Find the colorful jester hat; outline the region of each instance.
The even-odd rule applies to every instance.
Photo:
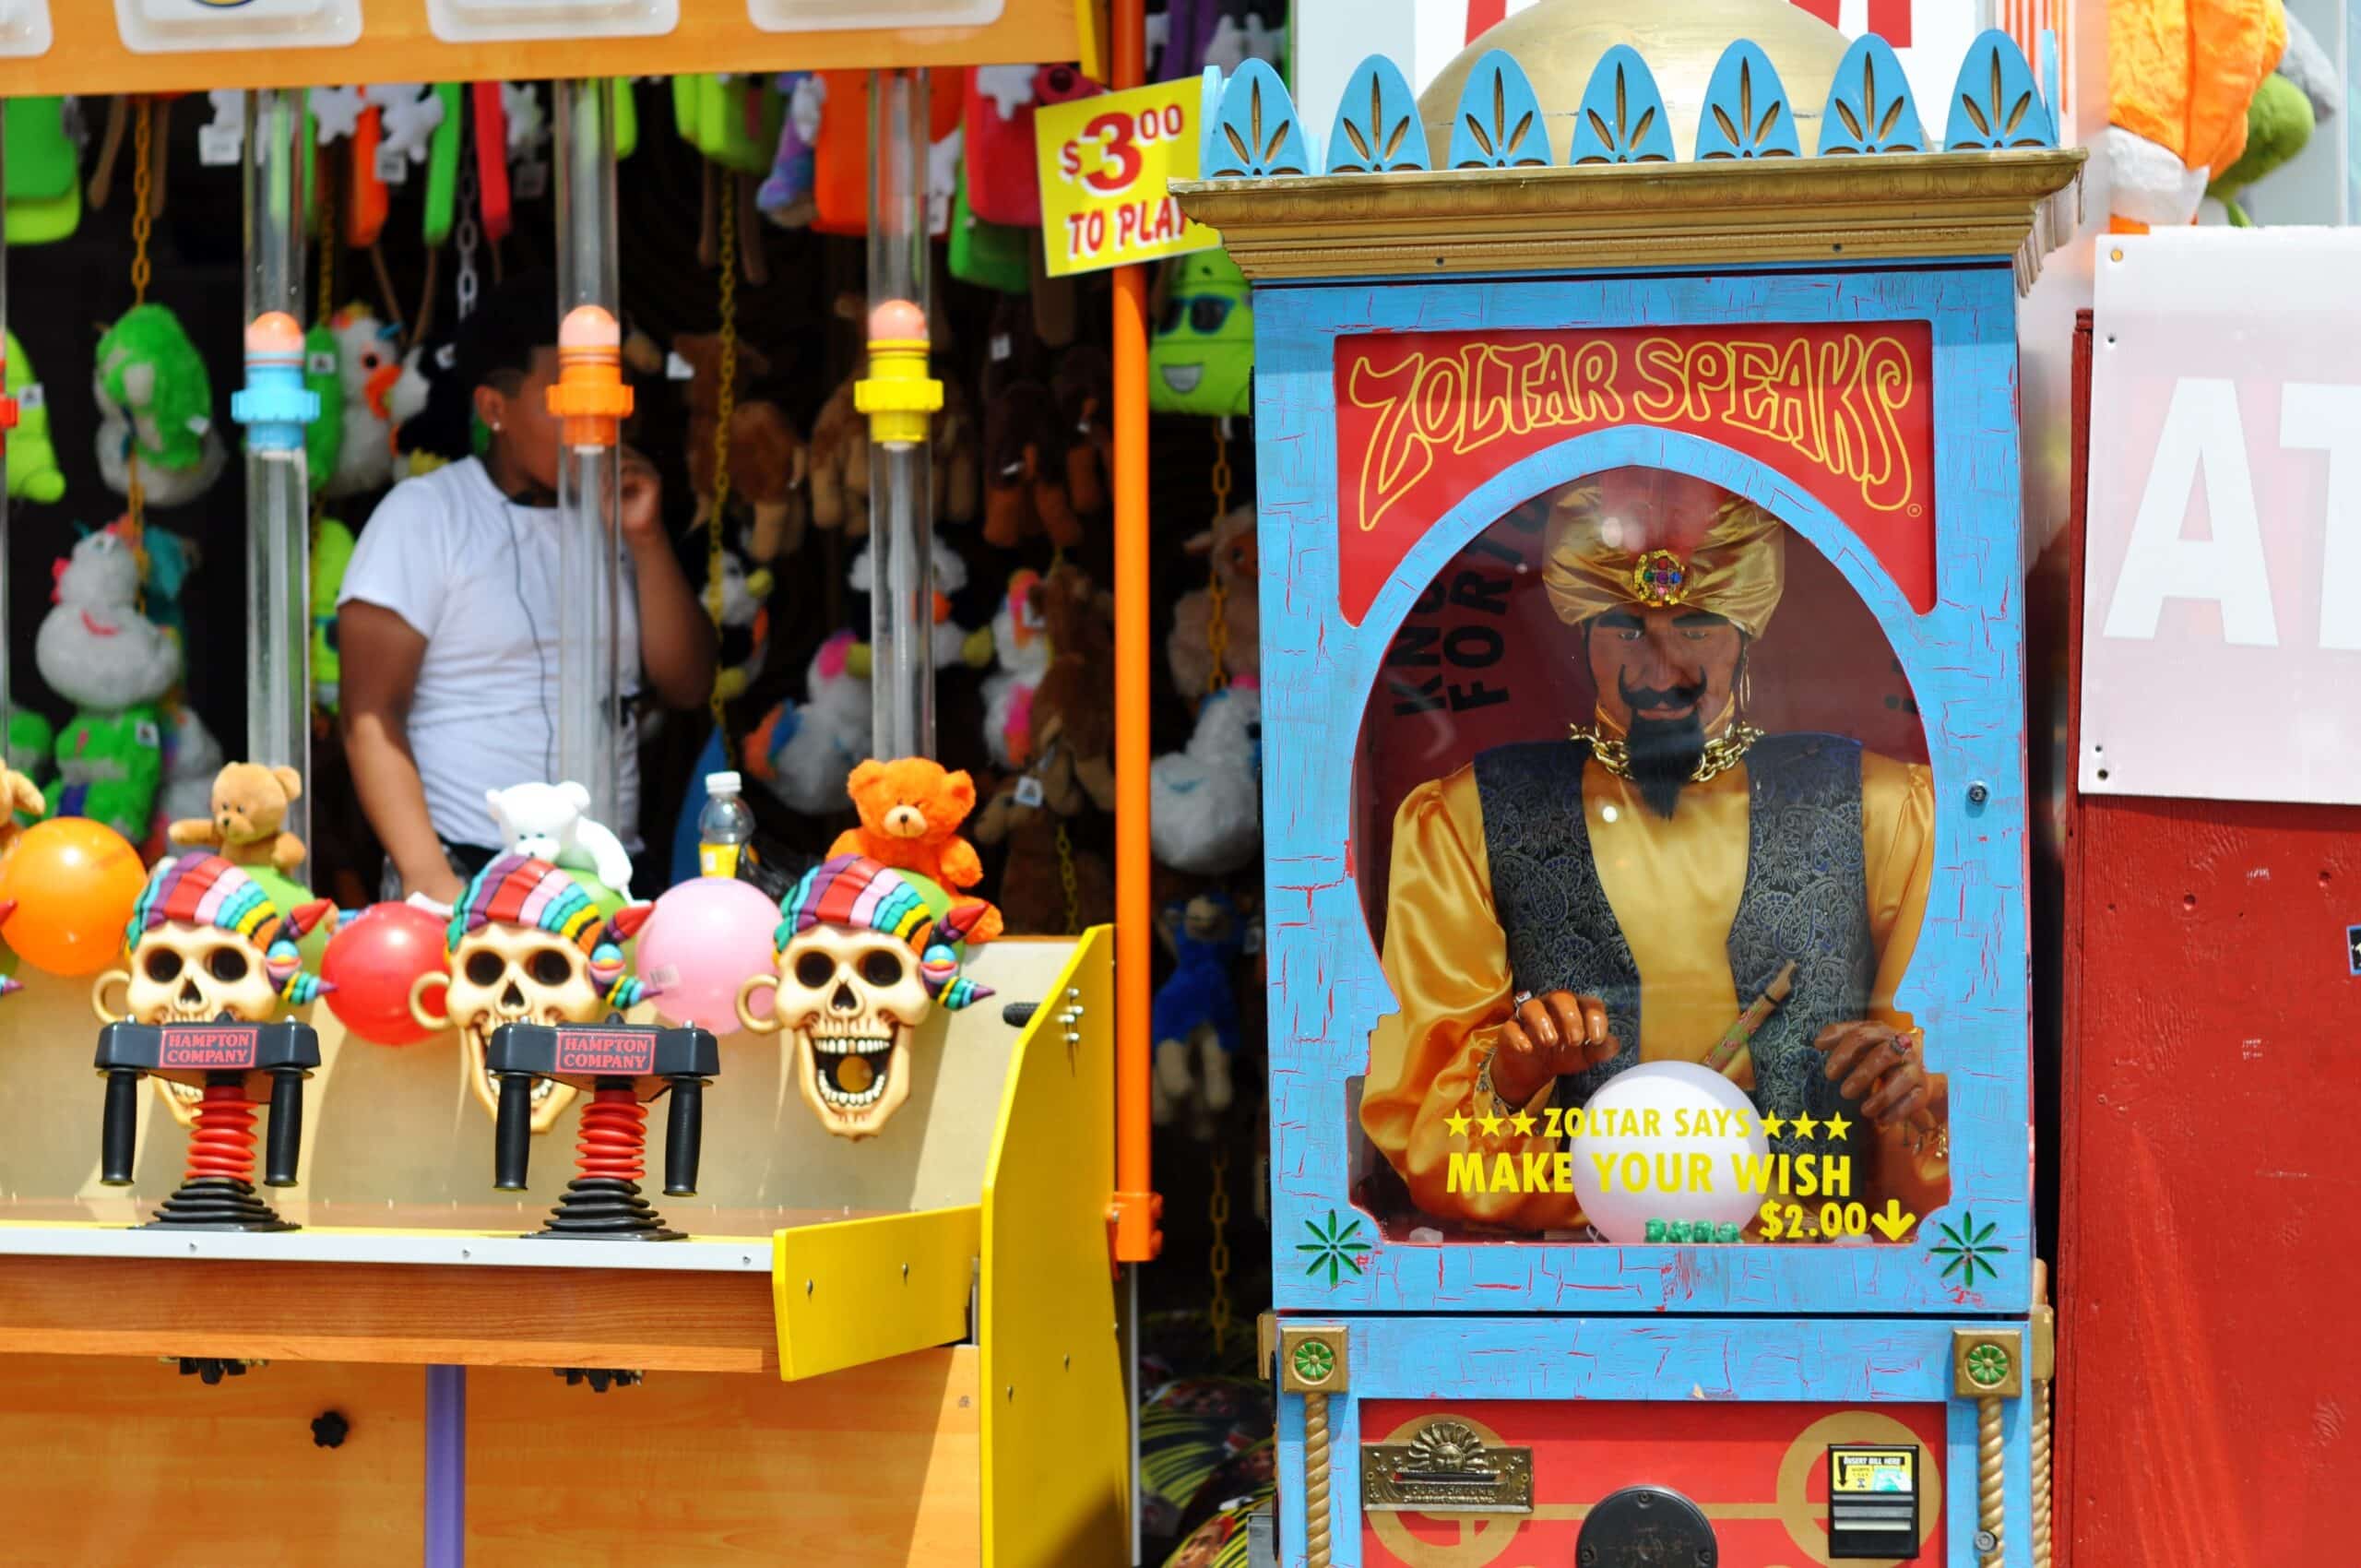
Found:
[[[496,858],[471,880],[447,927],[446,948],[455,954],[463,938],[492,921],[539,929],[579,946],[587,957],[587,970],[610,1008],[623,1012],[658,992],[656,988],[628,974],[622,944],[637,933],[654,907],[647,903],[632,904],[603,919],[589,894],[575,879],[551,862],[513,853]]]
[[[957,1011],[992,995],[994,992],[959,975],[960,951],[991,906],[979,899],[954,901],[938,916],[922,880],[862,856],[845,854],[806,873],[781,905],[782,919],[774,934],[775,951],[783,953],[795,937],[819,924],[865,928],[899,940],[919,956],[920,976],[931,997],[948,1011]]]
[[[335,985],[303,970],[297,944],[325,920],[333,920],[336,910],[327,900],[313,900],[282,916],[262,886],[243,870],[218,854],[193,853],[160,863],[136,903],[125,937],[127,955],[147,932],[172,921],[212,926],[237,935],[265,955],[265,972],[281,999],[290,1005],[304,1005],[335,990]]]

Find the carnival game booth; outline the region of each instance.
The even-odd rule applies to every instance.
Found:
[[[2055,146],[2048,89],[2005,35],[1978,37],[1944,102],[1915,103],[1892,51],[1769,0],[1660,17],[1658,8],[1545,0],[1485,35],[1418,101],[1386,59],[1358,69],[1334,126],[1304,126],[1272,72],[1208,77],[1203,179],[1175,189],[1254,284],[1269,923],[1276,1370],[1283,1398],[1280,1536],[1288,1564],[1953,1562],[2047,1562],[2049,1331],[2032,1217],[2016,327],[2017,298],[2076,211],[2082,155]]]
[[[12,1111],[0,1172],[0,1348],[13,1392],[0,1427],[12,1562],[1114,1562],[1129,1556],[1131,1472],[1121,1277],[1112,1262],[1116,1115],[1112,932],[985,944],[999,921],[935,873],[849,854],[771,897],[718,870],[670,891],[707,908],[667,967],[649,949],[664,911],[625,902],[594,838],[626,744],[615,615],[623,417],[614,187],[619,95],[588,78],[554,86],[561,371],[547,410],[563,424],[559,768],[533,800],[573,802],[556,830],[530,826],[445,916],[381,904],[351,921],[292,886],[288,861],[233,853],[224,814],[215,848],[142,865],[129,844],[70,813],[9,827],[7,933],[25,984],[0,1022],[0,1098]],[[276,0],[252,5],[125,3],[0,7],[0,93],[162,94],[243,88],[247,275],[244,429],[249,568],[249,761],[286,799],[288,837],[301,840],[311,724],[306,433],[320,412],[303,341],[310,124],[294,84],[386,80],[498,83],[563,62],[586,73],[744,71],[758,62],[872,69],[872,343],[861,402],[875,424],[877,746],[928,754],[928,399],[925,66],[1090,56],[1094,12],[1038,0],[863,10],[756,1],[749,6]],[[385,1029],[364,1039],[326,1005],[319,973],[361,932],[339,1001],[374,995]],[[691,1004],[713,945],[760,936],[771,959]]]

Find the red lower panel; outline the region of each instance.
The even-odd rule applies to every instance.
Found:
[[[1425,1420],[1445,1413],[1492,1443],[1533,1450],[1536,1511],[1532,1517],[1370,1515],[1364,1517],[1363,1556],[1370,1568],[1525,1568],[1533,1563],[1572,1563],[1584,1516],[1591,1506],[1626,1486],[1651,1484],[1679,1491],[1709,1515],[1716,1536],[1718,1568],[1790,1568],[1826,1561],[1827,1446],[1833,1443],[1916,1443],[1921,1450],[1921,1568],[1941,1568],[1945,1408],[1940,1405],[1882,1405],[1873,1408],[1772,1403],[1576,1403],[1367,1400],[1359,1405],[1362,1443],[1405,1443]],[[1358,1485],[1358,1455],[1338,1455],[1338,1483]]]

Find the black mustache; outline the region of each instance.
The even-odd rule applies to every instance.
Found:
[[[1649,708],[1692,705],[1703,699],[1707,683],[1702,679],[1691,683],[1661,689],[1635,688],[1619,679],[1619,690],[1627,706],[1635,710]]]

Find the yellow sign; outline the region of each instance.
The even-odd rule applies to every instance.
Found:
[[[1915,1449],[1837,1449],[1832,1453],[1831,1491],[1840,1494],[1908,1493],[1915,1491],[1913,1477],[1916,1456]]]
[[[1197,177],[1202,124],[1199,83],[1190,79],[1038,107],[1034,117],[1048,273],[1054,277],[1131,265],[1218,246],[1218,232],[1187,219],[1168,191],[1170,181]]]

